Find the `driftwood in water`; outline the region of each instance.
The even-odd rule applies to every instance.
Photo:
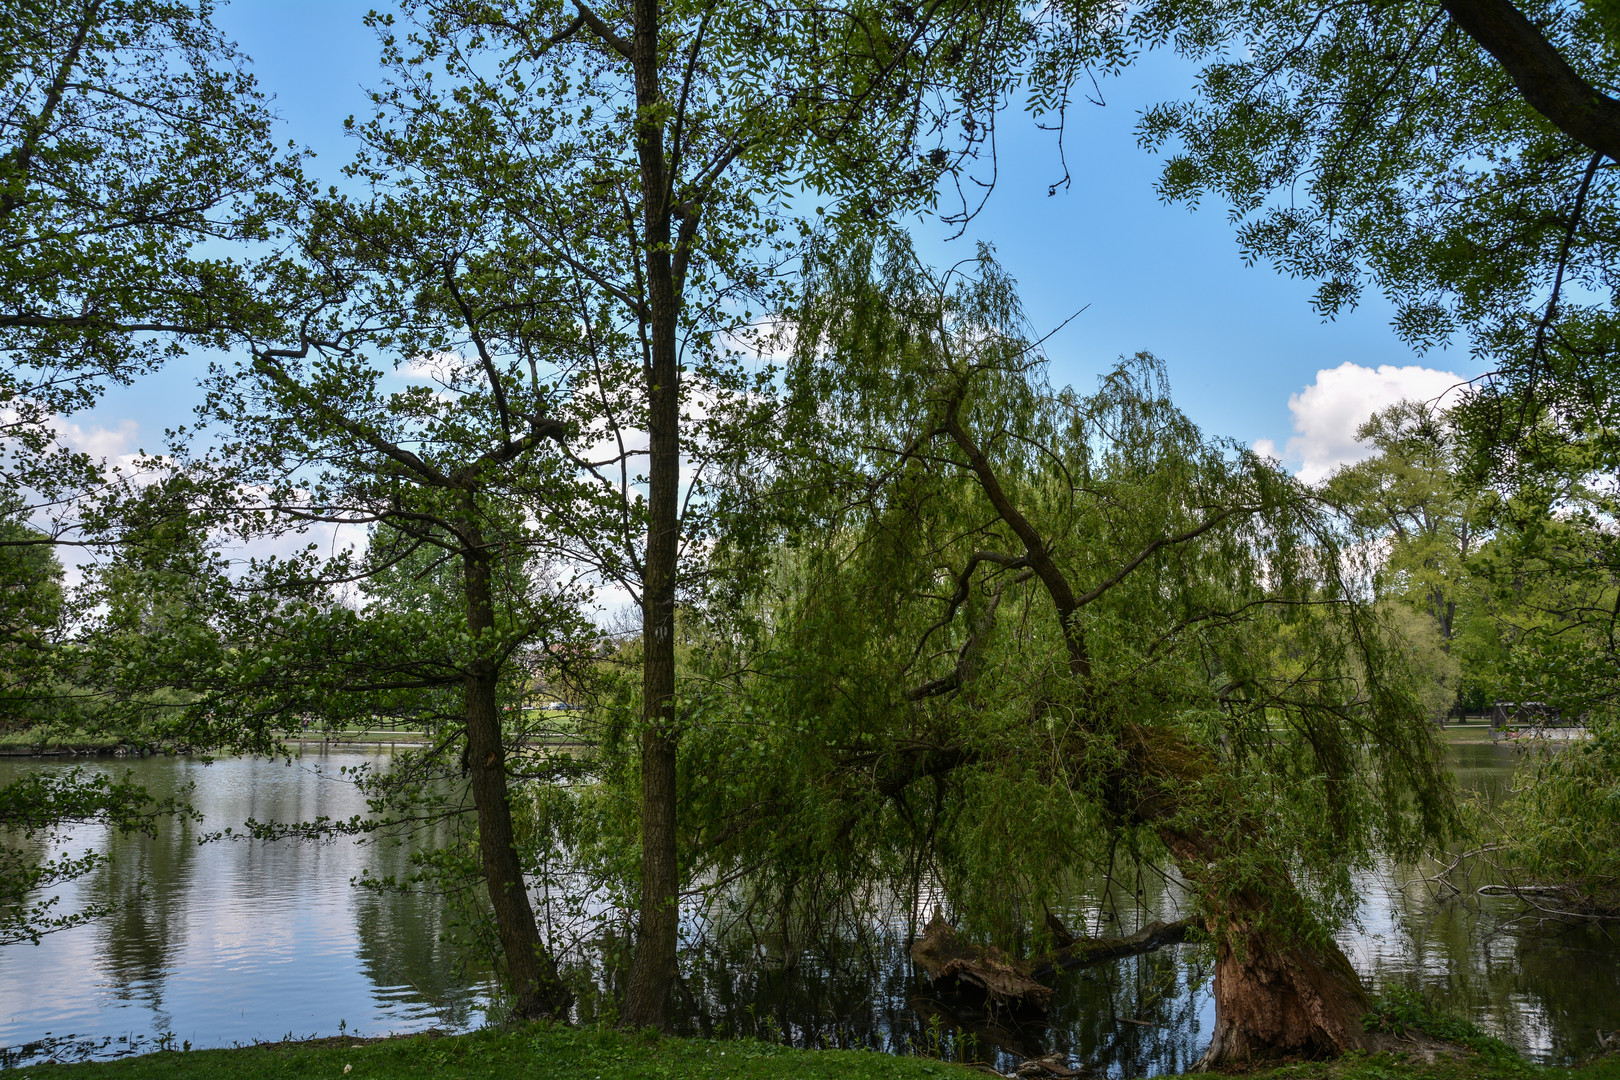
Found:
[[[1114,938],[1087,938],[1075,939],[1048,955],[1031,962],[1033,976],[1044,977],[1060,969],[1066,970],[1108,960],[1154,951],[1167,945],[1178,944],[1186,940],[1193,921],[1184,919],[1173,923],[1154,921],[1129,936]]]
[[[1049,1001],[1053,991],[1030,977],[1025,964],[995,948],[960,942],[953,926],[937,913],[926,927],[924,935],[911,945],[911,957],[937,983],[953,978],[982,988],[990,997],[1004,1001],[1022,1001],[1043,1006]]]
[[[1054,991],[1038,980],[1060,970],[1151,951],[1185,940],[1190,924],[1189,919],[1174,923],[1153,922],[1126,938],[1076,939],[1058,924],[1053,931],[1065,944],[1051,954],[1028,961],[1013,958],[996,948],[960,942],[953,927],[937,913],[911,948],[911,957],[936,983],[954,978],[983,989],[990,997],[1003,1001],[1045,1006]]]

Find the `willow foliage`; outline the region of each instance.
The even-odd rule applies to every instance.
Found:
[[[1216,926],[1226,898],[1251,892],[1272,897],[1277,929],[1318,937],[1353,911],[1352,873],[1377,849],[1407,850],[1448,828],[1450,797],[1414,679],[1364,587],[1360,553],[1344,548],[1337,521],[1297,483],[1242,447],[1207,437],[1171,404],[1163,364],[1146,354],[1119,363],[1089,396],[1048,384],[1039,347],[1026,333],[1013,284],[986,253],[937,279],[922,270],[904,241],[815,258],[785,396],[782,450],[768,478],[751,486],[759,500],[775,499],[779,544],[728,622],[733,636],[716,647],[686,749],[693,867],[748,877],[811,924],[835,914],[856,883],[880,879],[893,897],[942,896],[966,925],[995,940],[1017,941],[1081,874],[1126,855],[1189,872],[1183,836],[1214,855],[1193,869],[1195,902]]]

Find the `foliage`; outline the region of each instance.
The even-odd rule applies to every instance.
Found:
[[[1601,715],[1590,718],[1591,738],[1556,752],[1545,752],[1520,782],[1506,818],[1508,844],[1505,859],[1518,874],[1553,893],[1535,898],[1540,914],[1620,919],[1620,728],[1611,709]]]
[[[98,3],[39,0],[0,9],[0,442],[0,725],[139,740],[120,701],[95,698],[83,677],[106,667],[69,634],[82,608],[63,591],[57,546],[106,538],[85,498],[101,486],[130,479],[63,441],[59,418],[94,404],[109,386],[125,384],[187,348],[224,345],[229,329],[266,322],[244,245],[269,238],[282,193],[297,185],[297,160],[270,139],[271,116],[239,55],[210,22],[210,5],[141,0]],[[140,790],[72,772],[35,792],[60,821],[31,819],[23,833],[41,844],[75,821],[93,820],[128,828],[148,821]],[[32,891],[78,875],[96,863],[97,855],[43,862],[9,848],[0,878],[7,908],[5,934],[26,936],[76,923],[93,912],[60,917],[25,901]]]
[[[1249,925],[1316,940],[1355,905],[1350,873],[1375,848],[1401,850],[1446,828],[1448,790],[1403,651],[1349,578],[1342,537],[1306,491],[1246,450],[1204,437],[1169,401],[1161,365],[1148,356],[1120,364],[1090,397],[1045,385],[1010,282],[987,256],[936,281],[898,244],[827,250],[798,324],[800,338],[781,426],[792,438],[769,478],[780,506],[779,556],[753,567],[753,588],[707,630],[707,662],[691,683],[684,787],[694,878],[747,876],[762,904],[806,925],[839,917],[874,879],[913,914],[922,895],[938,896],[975,934],[1009,946],[1026,942],[1071,872],[1108,868],[1116,856],[1179,866],[1194,879],[1194,901],[1218,928],[1234,896],[1265,895],[1274,905]],[[1045,575],[1073,580],[1074,608],[1059,616]],[[1187,849],[1210,835],[1225,837],[1193,861]]]
[[[0,258],[0,398],[5,404],[5,497],[72,494],[99,475],[100,463],[59,443],[51,419],[93,404],[109,384],[125,384],[189,344],[222,346],[227,328],[262,318],[247,263],[220,256],[237,244],[267,237],[278,185],[295,184],[296,162],[272,145],[270,115],[236,51],[209,21],[209,8],[158,0],[100,3],[42,0],[6,6],[0,23]],[[72,514],[56,503],[59,521],[52,534],[72,526]]]
[[[1373,1007],[1363,1020],[1368,1031],[1404,1036],[1410,1031],[1420,1031],[1441,1040],[1467,1047],[1487,1057],[1509,1062],[1516,1060],[1515,1052],[1504,1043],[1489,1036],[1475,1024],[1463,1018],[1440,1010],[1418,993],[1393,986],[1373,1002]]]

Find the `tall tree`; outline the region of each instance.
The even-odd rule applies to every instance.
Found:
[[[61,437],[61,418],[95,403],[109,386],[127,383],[192,344],[219,345],[230,327],[262,321],[263,310],[250,292],[241,243],[267,236],[266,214],[296,175],[296,160],[273,144],[270,115],[243,60],[211,23],[211,5],[155,0],[30,0],[0,7],[0,502],[6,617],[0,623],[5,724],[108,722],[108,714],[86,710],[75,680],[88,666],[83,650],[62,647],[66,631],[57,547],[88,540],[82,496],[110,479],[103,463],[69,446]],[[38,841],[77,821],[143,827],[160,808],[134,785],[76,773],[56,780],[29,778],[0,790],[5,824]],[[96,864],[97,855],[45,865],[22,859],[8,846],[0,868],[7,937],[80,921],[33,905],[29,892]]]
[[[517,1016],[566,1016],[570,996],[536,923],[528,893],[512,774],[522,771],[520,705],[533,659],[560,664],[584,647],[577,589],[545,571],[546,519],[574,495],[570,405],[554,392],[577,353],[565,314],[513,291],[509,249],[478,204],[445,194],[395,190],[361,203],[322,201],[308,208],[296,257],[281,267],[282,299],[293,316],[279,338],[248,338],[244,358],[214,367],[200,414],[223,441],[209,450],[172,446],[171,518],[283,551],[232,569],[214,551],[184,557],[207,617],[205,635],[183,620],[166,620],[145,640],[131,641],[111,608],[96,644],[124,651],[133,680],[179,687],[190,697],[171,723],[179,738],[264,752],[309,721],[368,725],[375,716],[429,720],[437,742],[402,771],[407,786],[440,769],[466,793],[476,823],[477,858]],[[267,824],[261,835],[371,829],[376,822]],[[327,545],[297,539],[312,528],[322,530]]]
[[[1328,496],[1389,543],[1388,570],[1401,577],[1401,588],[1417,606],[1425,607],[1447,642],[1455,636],[1458,603],[1466,587],[1466,563],[1490,536],[1486,512],[1491,502],[1490,493],[1475,485],[1446,418],[1422,402],[1400,402],[1373,415],[1358,430],[1358,439],[1374,453],[1368,460],[1341,469],[1326,482]]]
[[[379,118],[362,131],[370,151],[364,171],[473,192],[509,227],[513,268],[556,266],[574,279],[545,295],[571,311],[591,359],[573,387],[579,401],[594,402],[580,470],[597,488],[590,522],[575,520],[573,552],[635,598],[642,622],[640,723],[641,845],[637,945],[622,1016],[629,1025],[662,1026],[676,970],[679,880],[677,770],[682,721],[677,709],[676,610],[699,581],[684,557],[697,554],[706,517],[703,425],[755,388],[725,346],[748,339],[756,315],[779,303],[780,267],[792,254],[815,202],[840,219],[867,220],[931,204],[940,175],[987,144],[991,121],[1011,82],[1005,63],[1028,32],[1021,10],[1012,4],[779,6],[641,1],[605,6],[505,0],[496,4],[410,3],[411,30],[401,38],[391,18],[379,18],[395,80],[378,98]]]

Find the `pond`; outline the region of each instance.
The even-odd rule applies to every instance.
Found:
[[[64,911],[86,902],[113,903],[117,914],[91,925],[0,949],[0,1065],[121,1056],[167,1046],[216,1046],[293,1037],[463,1029],[483,1023],[491,995],[487,972],[442,941],[449,914],[429,896],[378,893],[350,885],[362,872],[383,876],[404,872],[410,849],[393,844],[197,842],[199,835],[248,820],[347,818],[365,806],[339,769],[360,763],[386,766],[386,752],[331,751],[282,760],[153,758],[95,762],[88,766],[121,775],[126,769],[159,795],[194,784],[193,800],[205,823],[172,825],[155,837],[105,837],[88,828],[61,847],[74,853],[110,842],[113,862],[62,891]],[[1197,947],[1183,946],[1063,974],[1047,1017],[985,1017],[970,1001],[934,991],[908,961],[903,920],[875,922],[862,943],[806,951],[788,966],[768,935],[705,941],[686,956],[681,1027],[690,1032],[751,1034],[814,1046],[831,1045],[969,1056],[1006,1066],[1034,1053],[1058,1052],[1111,1076],[1182,1071],[1200,1054],[1213,1022],[1207,962]],[[1537,1060],[1562,1063],[1596,1051],[1600,1033],[1620,1029],[1620,943],[1591,928],[1516,934],[1508,924],[1517,908],[1506,899],[1436,906],[1416,873],[1388,865],[1365,877],[1361,924],[1343,934],[1346,950],[1372,986],[1396,984],[1420,989]],[[1063,914],[1073,928],[1099,933],[1098,911],[1112,906],[1127,932],[1138,919],[1175,916],[1171,891],[1150,881],[1139,896],[1128,883],[1079,891]],[[1462,783],[1497,796],[1510,784],[1518,754],[1489,744],[1452,749]],[[69,767],[33,759],[3,759],[0,783],[24,769]]]

